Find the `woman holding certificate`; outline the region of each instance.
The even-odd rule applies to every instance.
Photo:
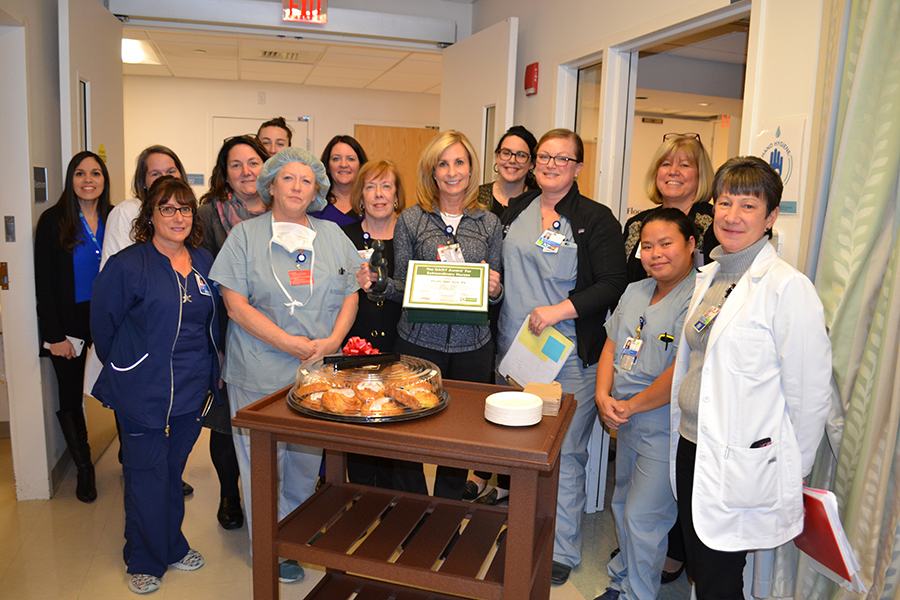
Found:
[[[536,154],[536,180],[540,187],[512,200],[502,219],[506,232],[503,243],[503,266],[505,285],[516,291],[504,300],[500,313],[498,358],[503,359],[524,321],[532,334],[538,337],[549,325],[573,341],[577,347],[565,362],[556,378],[565,393],[572,393],[579,403],[563,445],[561,458],[552,581],[557,584],[565,583],[572,568],[581,562],[581,518],[585,504],[585,468],[588,442],[597,411],[594,401],[597,363],[606,340],[603,324],[608,311],[615,307],[626,285],[624,245],[618,222],[609,209],[581,195],[575,179],[583,167],[583,143],[578,135],[566,129],[555,129],[545,134],[538,143]]]
[[[389,300],[402,303],[409,260],[450,262],[488,263],[490,267],[489,296],[492,303],[499,300],[502,289],[499,278],[501,243],[500,221],[494,214],[478,206],[478,188],[480,177],[476,152],[467,138],[461,132],[450,130],[437,135],[425,149],[419,161],[416,192],[417,203],[401,213],[394,230],[395,269],[393,278],[389,279],[386,293]],[[485,383],[492,381],[493,347],[489,325],[410,322],[408,311],[404,310],[400,319],[395,351],[435,362],[445,378]],[[439,466],[434,490],[435,496],[460,500],[466,481],[466,470]],[[396,462],[395,489],[423,493],[426,489],[421,464]],[[376,277],[365,264],[357,274],[360,285],[368,292]]]

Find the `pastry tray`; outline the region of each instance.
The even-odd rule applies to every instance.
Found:
[[[440,372],[437,366],[428,361],[402,354],[400,360],[385,365],[337,370],[334,365],[325,364],[321,358],[302,365],[298,370],[297,381],[285,397],[290,408],[303,415],[339,422],[369,424],[399,422],[422,418],[439,412],[446,408],[451,398],[441,384]],[[296,395],[297,390],[305,381],[324,379],[337,387],[350,387],[361,382],[376,381],[386,384],[394,384],[416,377],[430,384],[439,400],[438,404],[432,407],[417,409],[405,407],[402,413],[391,415],[369,416],[358,413],[337,413],[322,409],[311,408],[301,404],[305,397]]]

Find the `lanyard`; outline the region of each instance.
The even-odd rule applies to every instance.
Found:
[[[83,224],[85,230],[88,234],[91,240],[97,249],[97,253],[100,253],[102,250],[102,246],[98,241],[94,233],[91,229],[88,223],[81,210],[79,210],[79,216]],[[100,227],[100,222],[98,217],[98,232]]]
[[[723,305],[737,284],[733,282],[726,291],[722,300],[715,306],[709,308],[693,325],[694,329],[698,334],[703,335],[719,313]]]

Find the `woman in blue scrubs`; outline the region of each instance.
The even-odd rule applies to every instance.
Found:
[[[505,298],[500,312],[498,358],[502,360],[523,322],[527,319],[529,331],[538,336],[549,325],[575,342],[577,350],[570,355],[557,377],[564,393],[572,393],[579,404],[563,443],[560,470],[552,580],[556,584],[565,583],[573,566],[581,562],[581,521],[586,501],[585,474],[588,441],[597,414],[594,399],[597,362],[606,339],[603,323],[609,310],[615,307],[626,285],[624,244],[619,224],[609,209],[581,195],[575,179],[583,167],[583,143],[578,135],[566,129],[555,129],[543,135],[536,149],[536,179],[540,188],[526,193],[511,202],[501,221],[506,232],[502,247],[504,283],[511,291]],[[546,237],[551,243],[539,247],[535,242]]]
[[[652,277],[629,285],[606,325],[607,339],[598,364],[596,401],[601,419],[610,429],[617,430],[616,482],[611,505],[620,551],[608,564],[611,585],[599,600],[655,600],[661,584],[659,573],[665,560],[668,532],[677,517],[677,508],[668,477],[670,432],[669,402],[672,370],[680,334],[693,290],[693,254],[696,247],[696,234],[692,219],[676,208],[660,208],[647,215],[641,226],[639,238],[642,269]]]

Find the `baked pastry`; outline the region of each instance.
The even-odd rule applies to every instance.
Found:
[[[395,387],[389,390],[387,394],[392,398],[398,402],[409,408],[417,410],[427,408],[431,408],[438,405],[440,401],[438,397],[431,391],[424,386],[407,388]]]
[[[331,389],[333,386],[325,381],[313,379],[303,385],[297,388],[296,393],[298,397],[301,397],[318,392],[323,392]]]
[[[313,410],[319,411],[322,410],[322,397],[325,392],[320,390],[319,392],[315,392],[308,395],[303,398],[300,403],[303,407]]]
[[[359,412],[361,404],[353,389],[349,388],[336,388],[324,392],[322,396],[322,407],[331,412],[341,414],[355,414]]]
[[[356,384],[353,388],[357,397],[364,404],[370,402],[379,397],[384,397],[385,385],[381,382],[377,380],[367,380]]]
[[[369,417],[377,417],[398,415],[404,413],[404,408],[394,402],[389,398],[381,396],[362,406],[361,415]]]

